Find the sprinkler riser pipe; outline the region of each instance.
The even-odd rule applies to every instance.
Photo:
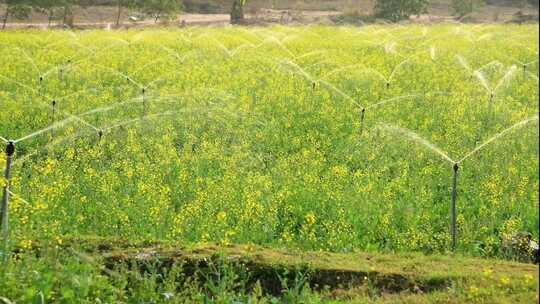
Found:
[[[454,164],[453,169],[452,187],[451,206],[451,227],[452,247],[452,251],[455,251],[457,244],[457,230],[456,226],[457,218],[456,204],[457,196],[457,181],[459,168],[458,164]]]
[[[51,124],[54,124],[55,120],[56,101],[54,99],[52,102],[52,109],[51,120]],[[51,136],[55,137],[54,136],[54,128],[52,128],[51,131]]]
[[[142,104],[143,108],[142,111],[142,115],[145,115],[146,111],[146,101],[145,96],[146,90],[144,87],[142,90]]]
[[[7,255],[8,243],[8,214],[9,192],[9,183],[10,175],[12,160],[13,155],[15,151],[15,145],[11,140],[7,145],[5,150],[6,156],[6,164],[4,178],[6,183],[3,188],[3,192],[2,203],[0,211],[1,217],[1,223],[3,243],[3,250],[2,248],[4,262],[7,261],[8,253]]]
[[[360,116],[360,135],[364,134],[363,133],[363,128],[365,116],[365,108],[362,108]]]

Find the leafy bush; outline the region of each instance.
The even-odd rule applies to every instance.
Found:
[[[416,15],[428,12],[426,11],[429,4],[429,0],[377,0],[375,6],[375,12],[377,17],[381,17],[395,22],[400,20],[407,19],[412,15]]]
[[[477,10],[485,4],[484,0],[452,0],[452,7],[454,11],[455,14],[460,17],[470,14]]]

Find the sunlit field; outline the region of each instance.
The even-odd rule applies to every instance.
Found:
[[[7,150],[15,148],[10,164],[9,191],[9,249],[17,260],[39,246],[61,246],[74,238],[93,237],[140,242],[158,241],[167,243],[263,246],[304,251],[395,253],[446,253],[452,250],[452,193],[455,197],[456,252],[462,255],[512,259],[502,244],[518,232],[529,232],[538,240],[539,135],[538,126],[538,25],[386,25],[359,27],[304,27],[147,29],[143,31],[13,31],[0,33],[0,140]],[[17,295],[15,299],[71,299],[31,282],[29,291]],[[9,264],[12,270],[56,268],[29,255],[24,266]],[[50,279],[10,276],[3,277],[4,288],[35,280],[56,284]],[[118,291],[100,289],[100,297],[121,302]],[[110,286],[101,277],[88,286]],[[1,153],[0,168],[5,170],[8,154]],[[82,265],[78,273],[89,270]]]
[[[9,208],[10,246],[29,248],[35,241],[50,240],[61,243],[65,236],[89,235],[140,240],[170,240],[190,242],[249,243],[343,252],[356,249],[437,252],[451,249],[450,222],[453,164],[459,163],[457,183],[457,250],[472,255],[501,256],[501,237],[521,230],[538,235],[538,26],[442,25],[422,26],[219,28],[107,32],[29,31],[0,33],[0,134],[4,142],[14,140],[16,150],[12,164]]]

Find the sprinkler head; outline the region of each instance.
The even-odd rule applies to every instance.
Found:
[[[390,86],[390,82],[386,82],[386,88],[388,89]]]
[[[15,143],[13,141],[9,141],[6,146],[6,150],[5,151],[7,156],[12,156],[14,154],[15,150]]]
[[[142,88],[142,94],[145,94],[146,90],[146,88]]]
[[[40,83],[43,82],[43,76],[41,76],[40,75],[39,80]]]
[[[312,89],[315,90],[316,88],[316,84],[314,81],[312,84]]]
[[[103,135],[103,130],[99,129],[101,130],[98,130],[98,134],[100,140],[101,139]]]
[[[363,107],[362,106],[361,113],[364,114],[365,114],[366,109]]]
[[[53,99],[52,104],[53,107],[56,106],[56,101],[54,100]]]
[[[67,62],[69,65],[71,63],[71,59],[68,59]]]
[[[454,172],[457,172],[459,170],[459,166],[458,163],[454,163],[453,168]]]

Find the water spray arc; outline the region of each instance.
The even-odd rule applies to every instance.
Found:
[[[419,143],[440,156],[452,165],[452,182],[450,214],[451,219],[450,228],[452,250],[455,251],[457,247],[457,189],[460,165],[463,162],[484,149],[489,145],[510,132],[521,128],[532,122],[539,120],[539,116],[537,115],[525,119],[511,126],[496,134],[458,160],[453,159],[445,152],[434,144],[410,130],[386,124],[381,124],[376,128],[392,133],[402,135],[408,139]]]

